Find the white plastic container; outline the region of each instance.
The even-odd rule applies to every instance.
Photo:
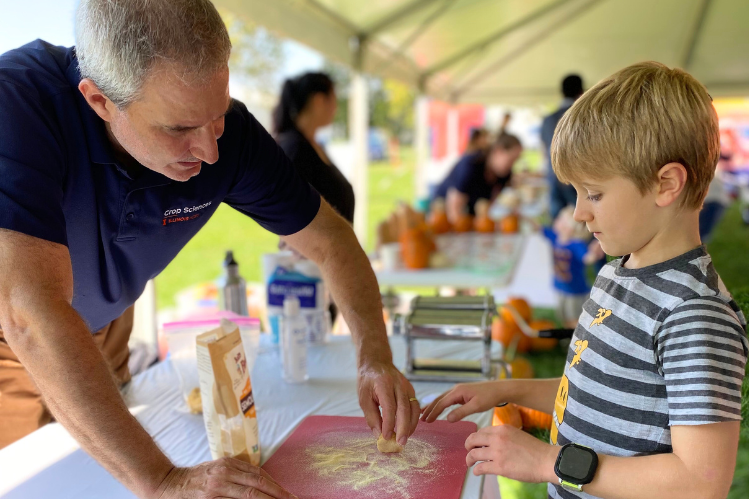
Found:
[[[307,347],[308,325],[306,319],[300,314],[300,300],[294,296],[285,297],[283,304],[284,312],[281,323],[281,355],[283,379],[288,383],[303,383],[308,380],[307,363]]]
[[[200,334],[219,327],[221,323],[221,317],[214,319],[208,319],[194,320],[166,323],[163,327],[169,350],[169,358],[180,379],[181,390],[186,404],[190,392],[199,387],[196,346],[196,337]],[[260,322],[257,318],[241,317],[228,317],[229,320],[237,325],[239,329],[247,360],[248,370],[251,371],[259,350]],[[185,411],[189,407],[185,405]]]

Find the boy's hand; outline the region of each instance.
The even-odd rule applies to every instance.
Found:
[[[469,415],[489,410],[507,400],[502,400],[502,381],[490,381],[457,385],[451,390],[442,394],[424,409],[421,420],[429,423],[434,422],[443,411],[452,405],[461,404],[462,406],[450,412],[447,417],[448,422],[456,422]]]
[[[470,451],[466,458],[466,463],[470,467],[477,463],[473,471],[474,475],[492,474],[530,483],[555,482],[554,465],[560,448],[543,442],[535,437],[517,428],[507,425],[484,428],[468,437],[466,441],[466,449]]]

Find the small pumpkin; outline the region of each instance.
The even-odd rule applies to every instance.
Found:
[[[554,338],[530,338],[530,351],[548,351],[553,349],[558,345],[558,340]],[[555,324],[548,320],[537,320],[529,322],[529,326],[533,329],[538,331],[551,329],[555,329]]]
[[[452,226],[449,221],[446,213],[444,200],[438,199],[433,203],[429,221],[429,226],[434,234],[442,234],[450,232],[452,230]]]
[[[509,363],[509,367],[510,375],[512,379],[527,379],[534,378],[535,374],[532,365],[526,358],[522,357],[517,357]]]
[[[518,297],[510,297],[507,302],[507,305],[512,306],[516,310],[526,323],[531,321],[532,315],[532,310],[529,304],[525,299]],[[514,320],[513,315],[507,310],[506,311],[504,308],[499,311],[504,319],[508,320]]]
[[[454,227],[454,231],[460,233],[465,233],[473,231],[473,218],[470,214],[464,213],[459,217],[455,223]]]
[[[421,269],[429,267],[429,259],[432,249],[428,238],[421,230],[415,229],[409,229],[401,235],[400,241],[401,245],[401,253],[403,262],[406,268],[411,269]]]
[[[552,415],[544,412],[517,405],[513,404],[507,404],[515,406],[522,420],[522,426],[524,430],[539,429],[550,429],[552,422]]]
[[[509,234],[513,234],[519,232],[519,217],[515,214],[511,214],[506,216],[501,220],[500,227],[501,232]]]
[[[493,426],[508,425],[521,429],[523,425],[520,413],[517,407],[513,404],[508,403],[502,406],[496,407],[495,406],[493,418]]]
[[[530,347],[530,338],[523,334],[518,327],[514,320],[507,321],[502,317],[494,317],[492,324],[492,339],[502,344],[505,349],[509,348],[510,345],[515,337],[519,337],[516,351],[520,353],[524,353],[528,351]]]
[[[494,221],[490,219],[488,215],[490,204],[488,200],[480,199],[475,203],[475,209],[476,217],[474,221],[474,229],[480,233],[493,233],[495,230],[495,225]]]
[[[483,233],[493,233],[495,230],[495,225],[494,221],[487,217],[485,218],[476,218],[474,224],[474,228],[476,232]]]

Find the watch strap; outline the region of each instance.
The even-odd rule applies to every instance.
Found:
[[[577,484],[563,480],[563,479],[559,478],[559,483],[562,487],[563,489],[574,492],[582,492],[583,490],[583,485],[581,484]]]

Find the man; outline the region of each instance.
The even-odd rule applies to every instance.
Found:
[[[213,5],[207,0],[81,0],[76,17],[76,48],[53,47],[39,40],[0,56],[0,375],[0,448],[49,421],[51,413],[80,443],[82,447],[136,494],[145,498],[200,497],[291,497],[266,474],[246,463],[228,458],[191,468],[176,468],[126,409],[116,385],[126,380],[127,338],[132,321],[131,307],[149,279],[160,273],[223,201],[244,213],[319,264],[350,327],[357,350],[359,400],[373,433],[389,437],[394,430],[402,444],[414,430],[420,413],[413,388],[394,367],[382,319],[377,281],[350,227],[295,172],[284,154],[241,102],[233,101],[228,94],[228,59],[231,47],[227,31]]]
[[[541,137],[545,150],[544,154],[547,161],[547,176],[550,188],[550,214],[553,221],[564,207],[569,205],[574,206],[576,202],[576,192],[572,186],[563,184],[558,180],[551,165],[549,153],[556,127],[561,118],[572,105],[583,93],[583,83],[581,77],[572,73],[564,78],[561,85],[564,98],[558,110],[543,119],[541,130]]]

